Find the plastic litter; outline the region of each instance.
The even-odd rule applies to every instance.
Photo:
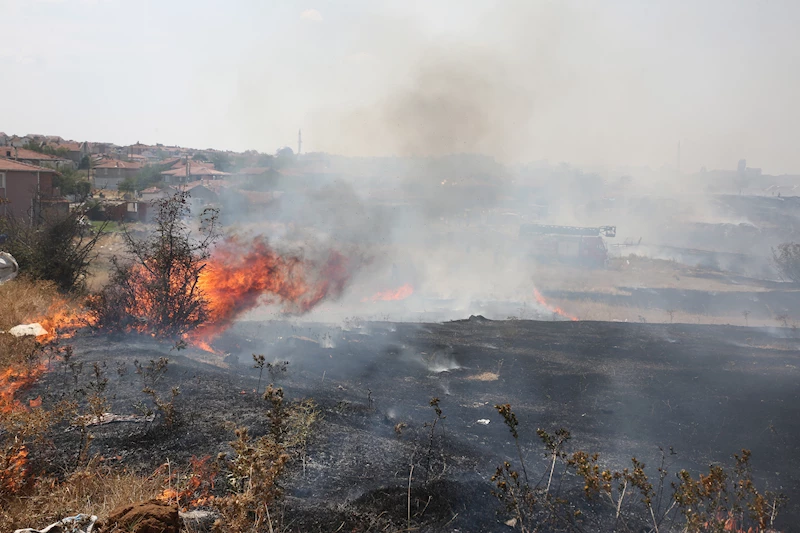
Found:
[[[0,285],[16,277],[18,270],[18,265],[14,258],[9,253],[0,252]]]
[[[9,329],[7,332],[16,337],[31,336],[36,336],[36,337],[44,335],[48,333],[39,323],[34,323],[30,324],[23,324],[15,326]]]
[[[40,530],[30,528],[18,529],[13,533],[92,533],[93,529],[98,517],[94,515],[79,514],[74,516],[65,518]]]
[[[489,419],[481,419],[477,420],[477,423],[483,425],[487,425],[491,422],[490,421]]]

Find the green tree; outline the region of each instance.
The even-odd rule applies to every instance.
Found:
[[[91,185],[85,175],[79,171],[71,169],[64,169],[53,178],[53,186],[58,187],[62,195],[76,195],[82,203],[87,198],[91,190]]]
[[[123,192],[129,192],[140,191],[156,185],[162,181],[161,173],[166,169],[166,165],[156,165],[144,166],[135,176],[126,178],[119,184],[118,189]]]
[[[32,278],[53,281],[63,292],[82,292],[86,287],[86,280],[91,262],[95,257],[94,249],[104,230],[104,225],[96,232],[89,230],[84,208],[76,209],[65,215],[52,212],[43,212],[35,224],[12,217],[0,218],[0,232],[8,235],[10,239],[4,246],[16,259],[20,268],[20,272]]]

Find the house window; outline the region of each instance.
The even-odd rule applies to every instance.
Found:
[[[0,173],[0,189],[5,189],[6,187],[6,174],[4,173]]]

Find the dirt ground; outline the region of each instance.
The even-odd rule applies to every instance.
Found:
[[[169,460],[172,465],[186,464],[191,457],[229,452],[235,426],[247,426],[255,436],[267,432],[266,405],[256,392],[259,371],[253,368],[252,353],[264,353],[268,361],[289,361],[287,373],[265,374],[260,389],[270,380],[285,388],[287,398],[314,398],[323,413],[303,465],[295,463],[285,484],[287,496],[282,520],[288,531],[368,531],[404,528],[407,522],[409,472],[414,464],[411,495],[412,524],[422,531],[496,531],[504,529],[490,478],[502,460],[518,461],[513,441],[493,405],[509,402],[517,414],[524,456],[534,478],[543,474],[548,465],[536,436],[537,427],[552,432],[561,426],[572,431],[571,450],[597,451],[608,467],[623,468],[633,455],[646,463],[651,476],[661,456],[660,448],[675,450],[668,458],[671,473],[685,467],[695,474],[707,471],[709,464],[731,464],[731,454],[751,448],[757,485],[786,494],[790,502],[775,524],[787,532],[800,520],[800,342],[791,328],[762,329],[719,326],[578,322],[490,321],[474,319],[438,324],[364,323],[347,331],[331,325],[278,322],[242,322],[215,344],[232,355],[226,359],[190,350],[176,352],[149,339],[79,336],[71,341],[83,370],[80,374],[53,360],[50,371],[28,394],[51,402],[90,382],[93,361],[104,367],[114,414],[135,414],[135,404],[146,399],[134,363],[169,357],[167,372],[155,387],[162,395],[178,384],[178,426],[169,429],[158,423],[119,423],[95,427],[91,452],[128,469],[149,472]],[[76,431],[57,431],[53,447],[30,460],[52,472],[67,471],[80,453]],[[425,424],[434,421],[430,398],[439,397],[445,417],[432,462]],[[565,494],[580,500],[580,491],[568,493],[575,480],[564,478]],[[408,426],[399,436],[394,427],[401,422]]]

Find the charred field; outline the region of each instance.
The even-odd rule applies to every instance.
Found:
[[[162,395],[179,385],[174,426],[148,422],[117,422],[92,427],[91,453],[113,466],[148,473],[165,464],[186,465],[191,458],[229,453],[234,427],[248,427],[253,436],[269,432],[267,406],[261,395],[269,382],[283,388],[287,399],[313,398],[321,413],[302,460],[292,463],[282,485],[285,491],[281,521],[286,531],[392,531],[411,525],[420,531],[496,531],[506,529],[491,477],[500,463],[517,459],[514,441],[494,406],[510,402],[518,418],[521,450],[533,479],[545,474],[550,464],[536,434],[538,427],[550,432],[562,427],[573,433],[568,449],[600,453],[603,464],[622,469],[635,455],[653,475],[666,449],[670,484],[679,468],[695,473],[707,471],[710,464],[729,464],[731,455],[750,448],[755,482],[789,498],[774,526],[787,531],[800,520],[800,419],[799,415],[800,340],[790,328],[761,329],[726,326],[592,322],[496,321],[475,318],[428,324],[363,322],[344,328],[327,324],[275,321],[239,321],[215,343],[226,359],[190,348],[178,352],[147,338],[80,335],[69,341],[74,347],[73,367],[51,360],[49,371],[25,395],[52,403],[72,389],[90,387],[92,366],[98,362],[107,378],[111,413],[132,415],[143,398],[141,366],[166,356],[169,361],[154,388]],[[76,430],[56,430],[52,444],[29,458],[33,467],[56,474],[73,468],[82,451]],[[567,473],[559,481],[559,491],[585,510],[600,504],[585,502],[576,477]],[[436,416],[429,402],[438,397],[444,417],[433,441],[430,425]],[[274,367],[259,374],[251,354],[262,354]],[[580,526],[591,532],[597,515],[587,514]]]

